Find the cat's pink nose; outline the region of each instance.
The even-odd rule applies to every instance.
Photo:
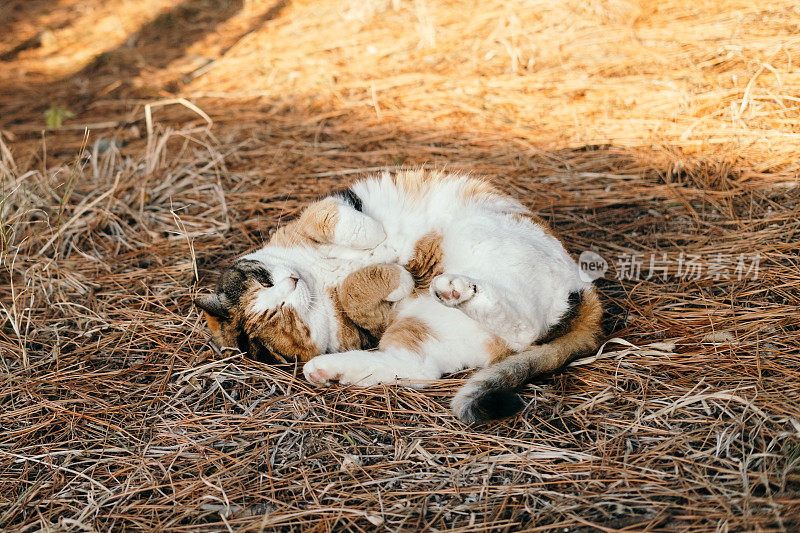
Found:
[[[297,277],[293,276],[289,276],[288,279],[291,285],[291,290],[294,290],[296,287],[299,280]]]

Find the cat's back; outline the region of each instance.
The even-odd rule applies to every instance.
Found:
[[[397,207],[395,223],[403,231],[419,222],[408,239],[414,240],[434,232],[439,235],[444,267],[452,271],[472,272],[487,278],[498,276],[511,282],[520,276],[531,279],[547,280],[548,285],[560,287],[565,291],[579,290],[584,284],[578,274],[577,266],[560,241],[542,221],[534,218],[520,202],[497,189],[487,181],[462,174],[437,171],[410,170],[382,176],[373,182],[376,190],[384,194],[384,212],[389,213],[393,202]]]
[[[432,229],[441,229],[454,222],[489,214],[524,214],[527,210],[516,200],[498,190],[487,181],[462,174],[416,169],[399,171],[393,174],[387,172],[357,182],[350,188],[361,200],[364,213],[381,221],[387,227],[400,225],[412,231],[416,230],[424,233]]]

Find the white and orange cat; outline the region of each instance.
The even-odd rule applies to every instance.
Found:
[[[456,415],[466,423],[510,416],[524,406],[514,390],[536,376],[556,370],[574,356],[597,348],[602,309],[593,286],[581,278],[578,266],[547,226],[513,199],[483,181],[462,175],[408,170],[391,175],[386,173],[357,182],[349,190],[309,205],[298,219],[278,229],[266,246],[239,259],[221,275],[216,294],[198,299],[217,345],[235,347],[266,360],[301,360],[305,377],[312,382],[370,385],[401,380],[412,386],[424,386],[426,382],[467,367],[484,367],[459,390],[451,404]]]

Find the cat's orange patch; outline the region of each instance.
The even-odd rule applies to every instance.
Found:
[[[291,223],[277,229],[270,239],[268,244],[283,247],[289,248],[299,243],[299,236],[291,227]]]
[[[398,287],[401,280],[401,269],[398,265],[382,264],[377,264],[365,267],[347,276],[337,291],[338,300],[347,317],[360,327],[370,332],[373,336],[378,337],[383,333],[390,319],[390,315],[393,307],[392,303],[385,301],[386,297]]]
[[[493,364],[511,355],[513,352],[509,347],[506,342],[497,336],[493,336],[488,342],[487,340],[485,347],[489,356],[490,364]]]
[[[380,341],[379,346],[382,349],[393,347],[404,348],[417,353],[421,352],[422,346],[426,341],[435,337],[432,331],[421,319],[413,317],[404,317],[397,319],[390,324]]]
[[[270,310],[260,313],[244,312],[240,321],[246,334],[250,338],[258,341],[261,345],[286,359],[292,360],[307,361],[321,353],[311,337],[310,329],[294,308],[285,305],[279,308]],[[252,301],[258,291],[251,291],[242,296],[241,309],[252,310]]]
[[[307,230],[309,234],[322,238],[319,242],[332,242],[334,238],[335,230],[340,218],[339,205],[334,199],[325,199],[315,204],[305,211],[299,220],[307,226]]]
[[[397,172],[393,178],[395,184],[413,198],[418,199],[425,197],[432,188],[444,182],[451,181],[463,180],[463,187],[461,191],[462,198],[466,200],[478,200],[492,196],[506,196],[486,180],[475,178],[469,178],[465,179],[457,174],[451,174],[441,171],[409,170]]]
[[[462,193],[467,200],[478,200],[493,196],[504,196],[501,192],[488,182],[480,179],[470,179],[465,185],[462,191]]]
[[[305,244],[321,244],[333,242],[336,227],[340,217],[338,202],[329,198],[310,204],[298,218],[277,229],[269,241],[270,245],[289,247]]]
[[[424,235],[415,245],[414,252],[408,263],[404,266],[412,275],[414,279],[415,289],[415,293],[426,292],[429,288],[433,278],[443,273],[443,266],[442,262],[443,254],[441,246],[442,242],[442,235],[434,230]]]
[[[212,338],[213,343],[218,347],[237,347],[237,329],[232,319],[220,319],[212,315],[205,311],[203,311],[208,328]]]
[[[273,320],[266,322],[269,329],[268,337],[270,344],[276,352],[282,355],[292,356],[301,362],[305,362],[320,354],[320,350],[311,339],[310,330],[294,309],[284,307]]]
[[[581,355],[589,353],[597,347],[598,341],[602,333],[601,323],[603,312],[603,308],[595,288],[591,286],[583,291],[581,301],[577,311],[577,315],[570,325],[568,332],[552,342],[560,342],[565,350],[574,355]]]
[[[558,325],[554,328],[560,330],[553,339],[545,339],[536,346],[531,346],[531,352],[537,355],[534,361],[535,373],[551,372],[563,366],[572,358],[589,354],[597,348],[602,331],[601,322],[603,311],[601,303],[594,287],[589,287],[583,291],[580,302],[572,317],[562,324]]]
[[[339,291],[336,287],[327,289],[334,306],[334,311],[338,326],[337,335],[337,339],[339,343],[339,351],[345,351],[366,348],[364,336],[357,326],[345,312],[340,299]]]
[[[407,170],[397,172],[393,177],[395,184],[406,192],[411,197],[415,199],[421,199],[429,192],[433,185],[453,178],[449,175],[440,171]]]
[[[207,325],[212,334],[215,339],[221,339],[222,337],[221,325],[218,319],[212,315],[205,311],[203,311]]]

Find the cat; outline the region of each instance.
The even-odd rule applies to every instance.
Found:
[[[578,266],[546,224],[518,202],[481,180],[462,175],[418,170],[379,175],[359,181],[348,190],[310,205],[296,220],[278,229],[265,247],[241,258],[221,276],[216,294],[198,300],[218,345],[234,346],[264,359],[294,359],[304,362],[303,373],[310,382],[369,385],[401,379],[413,387],[466,367],[483,367],[454,395],[452,410],[464,423],[481,422],[514,414],[524,406],[515,390],[534,377],[562,367],[571,357],[595,350],[599,342],[602,307],[592,283],[582,280]]]

